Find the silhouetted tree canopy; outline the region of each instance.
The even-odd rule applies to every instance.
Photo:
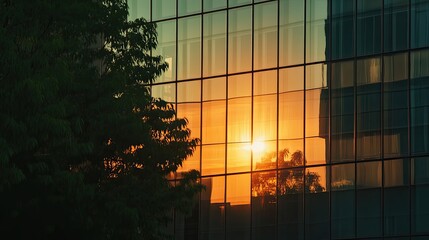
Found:
[[[151,99],[148,84],[169,67],[160,56],[150,56],[150,50],[156,47],[156,26],[141,19],[127,21],[128,10],[125,0],[66,0],[58,1],[36,0],[0,0],[0,232],[1,239],[166,239],[166,228],[172,208],[184,212],[190,209],[193,197],[202,188],[196,181],[199,172],[190,171],[182,181],[174,186],[164,177],[178,168],[184,159],[190,156],[198,143],[198,139],[191,139],[186,119],[177,119],[172,105],[160,99]]]

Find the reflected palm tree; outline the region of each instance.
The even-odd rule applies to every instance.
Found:
[[[321,178],[317,172],[313,172],[300,167],[304,165],[305,159],[302,151],[298,150],[291,154],[288,148],[280,150],[276,155],[276,152],[269,152],[262,157],[260,163],[256,163],[256,170],[275,168],[276,161],[273,161],[277,155],[278,169],[279,167],[278,175],[273,171],[253,173],[252,178],[252,197],[269,196],[275,196],[277,190],[279,195],[302,193],[302,192],[311,193],[316,193],[325,191],[325,187],[320,184]]]

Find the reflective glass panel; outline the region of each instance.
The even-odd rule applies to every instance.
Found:
[[[226,121],[226,103],[224,99],[220,101],[213,101],[203,102],[202,131],[202,144],[215,143],[221,143],[225,142],[225,133],[226,129],[225,125]]]
[[[392,51],[406,49],[408,46],[408,35],[409,31],[408,27],[409,17],[409,0],[384,0],[384,51]]]
[[[181,16],[187,15],[195,13],[201,12],[201,1],[203,0],[178,0],[178,15]]]
[[[257,170],[274,169],[277,167],[277,158],[276,145],[276,141],[254,141],[251,146],[251,149],[253,157],[252,156],[253,162],[253,170]]]
[[[277,66],[277,2],[269,2],[271,3],[260,4],[254,6],[254,69],[261,69],[275,67]]]
[[[288,92],[279,94],[279,139],[294,139],[303,138],[304,122],[304,91],[295,91],[293,92]]]
[[[268,172],[260,172],[252,173],[252,239],[258,239],[262,240],[269,239],[276,239],[276,225],[277,201],[276,196],[277,176],[276,171],[270,171]]]
[[[381,50],[381,22],[382,0],[357,0],[358,7],[357,10],[357,55],[365,55],[379,53]]]
[[[273,71],[269,71],[255,72],[254,75],[254,79],[253,94],[256,95],[274,94],[277,93],[277,72],[278,71],[274,70]]]
[[[277,136],[277,97],[275,93],[271,95],[255,96],[253,99],[253,141],[275,140]]]
[[[408,159],[398,159],[396,160],[384,161],[384,233],[389,236],[394,235],[401,235],[409,233],[410,197],[409,191],[410,171],[409,163]]]
[[[286,169],[278,172],[278,236],[286,236],[292,239],[304,239],[304,208],[303,203],[304,181],[304,169]]]
[[[159,85],[153,85],[152,87],[151,94],[152,92],[152,97],[156,98],[160,98],[166,101],[171,103],[175,103],[176,99],[176,85],[174,84],[163,84]]]
[[[250,142],[251,140],[251,97],[244,97],[240,98],[228,99],[228,130],[227,128],[228,133],[227,137],[228,142]]]
[[[181,82],[177,84],[177,101],[178,103],[183,102],[200,102],[201,100],[201,82],[202,81],[199,80],[195,81]]]
[[[228,79],[228,98],[244,97],[251,96],[252,92],[252,78],[251,74],[242,74],[244,75],[239,75],[229,76]]]
[[[411,0],[411,47],[414,48],[421,47],[425,47],[429,46],[429,2],[426,0]]]
[[[304,1],[300,0],[280,0],[280,11],[279,42],[279,62],[280,66],[299,64],[304,63]]]
[[[412,161],[412,178],[411,207],[412,220],[411,223],[411,231],[416,234],[429,233],[429,225],[427,221],[429,214],[429,204],[428,206],[429,198],[429,157],[413,158]]]
[[[329,174],[327,167],[315,167],[313,168],[307,168],[305,171],[305,215],[305,229],[306,239],[329,239],[330,233],[330,225],[329,194],[327,191],[327,182],[330,183],[328,178]]]
[[[191,134],[190,137],[193,138],[200,138],[200,130],[201,108],[201,104],[199,103],[183,103],[181,104],[177,104],[177,117],[180,118],[186,118],[188,119],[188,123],[187,127],[191,130]]]
[[[250,186],[251,181],[250,174],[241,174],[237,175],[231,175],[227,176],[227,183],[226,206],[226,239],[234,240],[239,239],[250,239],[250,221],[251,217],[250,213],[251,209],[250,210],[251,184]]]
[[[228,72],[231,73],[238,72],[247,71],[251,70],[252,64],[252,7],[245,7],[243,8],[229,10],[229,28],[228,43]]]
[[[381,236],[382,232],[382,213],[381,202],[382,168],[382,163],[378,161],[376,162],[357,163],[357,168],[357,218],[357,233],[358,237],[370,237]]]
[[[201,16],[194,16],[196,17],[183,18],[178,20],[178,80],[194,78],[198,78],[201,77]]]
[[[155,82],[161,82],[174,81],[176,78],[176,21],[174,20],[172,21],[168,21],[157,23],[158,44],[156,49],[151,53],[155,56],[159,55],[162,56],[165,62],[168,63],[168,68]]]
[[[408,153],[408,74],[408,53],[401,53],[384,57],[384,93],[383,97],[384,125],[384,156],[387,157],[401,156]]]
[[[283,140],[279,141],[278,152],[277,156],[278,160],[278,168],[288,168],[305,165],[304,164],[303,143],[303,139],[299,139],[295,140]]]
[[[155,0],[153,1],[152,2],[152,16],[153,20],[158,20],[173,17],[177,16],[176,15],[176,0]]]
[[[332,58],[335,59],[345,58],[353,56],[354,52],[354,16],[355,0],[332,0]]]
[[[411,77],[411,149],[412,153],[429,153],[429,81],[429,50],[422,50],[420,51],[412,52],[411,55],[410,73]]]
[[[202,176],[205,176],[215,174],[221,174],[225,173],[225,145],[223,144],[218,144],[214,145],[203,145],[202,148],[202,161],[201,172]]]
[[[218,100],[222,100],[226,98],[226,80],[227,79],[224,77],[219,78],[203,79],[203,101]]]
[[[229,7],[232,7],[241,5],[248,4],[252,2],[252,0],[228,0],[229,4]]]
[[[381,154],[381,73],[381,64],[379,58],[370,58],[357,61],[357,107],[357,160],[361,159],[380,158]]]
[[[328,0],[306,0],[306,51],[306,62],[313,62],[322,61],[326,59],[327,33],[326,33],[328,18]]]
[[[251,143],[232,143],[227,145],[227,173],[250,171],[251,161]]]
[[[332,191],[331,196],[332,217],[331,222],[332,236],[335,240],[335,238],[349,238],[354,237],[355,231],[355,164],[343,164],[332,166],[331,179],[331,187]]]
[[[209,11],[224,8],[227,6],[227,0],[203,0],[204,11]]]
[[[201,211],[201,215],[199,224],[200,234],[200,239],[209,240],[215,240],[224,238],[225,224],[225,206],[224,202],[225,196],[225,176],[219,177],[202,178],[202,184],[207,188],[201,192],[201,199],[200,203]]]
[[[348,61],[344,62],[332,63],[331,98],[331,116],[332,146],[331,151],[332,157],[332,161],[335,162],[354,160],[354,66],[353,61]]]
[[[200,146],[198,146],[195,150],[192,156],[189,157],[183,161],[182,166],[178,168],[177,173],[178,173],[177,177],[180,178],[182,177],[181,173],[186,172],[187,172],[194,169],[200,171],[200,156],[201,152],[200,150]]]
[[[223,12],[218,12],[204,15],[204,34],[203,65],[203,74],[205,77],[208,76],[221,75],[226,73],[226,11],[221,11]]]
[[[304,68],[302,67],[295,67],[291,68],[279,69],[279,93],[288,92],[292,91],[303,90],[304,86]]]
[[[129,11],[129,19],[132,20],[143,17],[144,18],[147,20],[150,20],[150,0],[128,0],[127,3],[128,3]]]

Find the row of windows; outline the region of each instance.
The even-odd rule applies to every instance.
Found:
[[[318,64],[273,70],[223,77],[156,85],[152,85],[152,95],[176,103],[178,116],[188,118],[192,137],[200,138],[202,143],[192,157],[185,162],[183,170],[198,169],[205,175],[241,172],[256,170],[260,164],[270,162],[265,168],[275,168],[277,160],[275,152],[285,150],[291,153],[301,152],[306,160],[301,164],[312,165],[360,160],[388,158],[429,153],[429,50],[420,50],[409,53],[390,54],[385,56],[335,62],[328,64]]]
[[[384,7],[381,0],[306,0],[280,0],[205,14],[158,22],[158,46],[154,54],[163,56],[170,66],[169,70],[157,81],[161,82],[215,76],[247,71],[273,68],[279,66],[288,66],[339,59],[377,54],[383,52],[399,51],[409,48],[425,47],[429,45],[429,2],[413,0],[410,8],[408,0],[384,0]],[[328,6],[332,7],[329,15]],[[166,1],[155,1],[161,3]]]
[[[199,239],[250,239],[284,239],[342,239],[358,237],[362,238],[386,236],[401,236],[425,234],[429,233],[429,227],[427,220],[429,212],[429,158],[399,159],[351,164],[343,164],[330,167],[319,167],[262,172],[203,178],[202,181],[208,189],[201,194],[199,203],[191,216],[176,216],[176,239],[191,239],[199,234]],[[188,224],[195,220],[195,224]]]

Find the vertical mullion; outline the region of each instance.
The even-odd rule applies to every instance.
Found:
[[[408,150],[407,154],[408,156],[407,160],[410,167],[409,174],[410,181],[409,182],[409,210],[409,233],[411,236],[412,228],[411,224],[412,220],[412,196],[413,180],[413,176],[412,176],[414,164],[411,164],[413,160],[411,157],[412,152],[411,149],[411,29],[412,25],[411,23],[412,19],[411,14],[412,16],[412,0],[408,0],[408,31],[407,35],[408,39],[408,46],[407,52],[408,68],[407,97],[407,115],[408,121],[407,125],[408,131],[407,141],[408,139],[407,147],[408,145]]]
[[[353,58],[353,90],[354,94],[353,98],[354,102],[353,104],[354,110],[353,109],[354,119],[354,129],[353,140],[354,150],[353,148],[354,156],[354,172],[355,176],[354,189],[354,217],[354,237],[358,237],[357,224],[358,220],[357,213],[358,213],[357,209],[358,203],[357,205],[358,198],[357,183],[358,179],[357,168],[357,114],[357,59],[357,33],[358,9],[358,0],[354,0],[353,19],[353,35],[354,33],[353,40],[354,41],[353,46],[354,51]]]
[[[381,0],[381,37],[380,41],[381,47],[380,62],[381,66],[380,79],[380,129],[379,133],[380,135],[380,146],[381,168],[382,166],[381,173],[381,191],[380,193],[381,197],[380,202],[381,210],[380,208],[381,214],[380,218],[381,224],[381,236],[385,236],[384,219],[385,212],[384,209],[384,189],[385,183],[384,176],[384,172],[385,167],[384,162],[384,51],[385,53],[384,46],[384,9],[385,1]]]
[[[251,124],[251,143],[253,146],[254,142],[254,138],[253,140],[254,134],[254,30],[254,17],[255,15],[254,6],[252,3],[251,8],[251,49],[251,59],[252,57],[251,63],[251,67],[252,75],[251,73],[252,88],[251,93],[252,97]],[[252,239],[252,235],[253,215],[253,200],[251,194],[250,197],[250,239]],[[251,181],[253,174],[253,159],[254,152],[252,149],[251,159],[250,180],[250,190],[249,188],[250,194],[252,191],[252,181]]]
[[[303,153],[304,157],[303,168],[303,180],[302,178],[304,188],[302,194],[302,203],[303,225],[303,238],[306,239],[306,212],[305,210],[306,206],[305,202],[306,198],[305,199],[306,189],[306,179],[305,181],[306,175],[305,176],[306,168],[306,128],[306,95],[307,91],[306,88],[306,84],[307,78],[306,73],[307,55],[306,57],[307,41],[307,6],[308,0],[304,0],[304,16],[303,20],[304,28],[303,34],[304,33],[304,44],[303,55],[304,53],[303,60],[304,64],[303,69],[303,75],[304,79],[303,84],[303,116]]]
[[[227,2],[226,15],[226,33],[225,31],[226,50],[225,59],[226,57],[225,64],[226,64],[225,68],[226,80],[225,78],[226,84],[226,103],[228,106],[228,88],[229,78],[228,74],[229,68],[229,1],[225,1]],[[227,198],[226,191],[227,193],[227,158],[226,156],[225,158],[225,163],[224,184],[224,215],[225,213],[224,220],[224,239],[226,239],[227,235],[227,214],[228,214],[226,202]],[[226,110],[226,115],[228,115],[228,113]],[[227,137],[227,131],[226,133],[226,139]],[[227,152],[226,150],[226,155],[227,157]],[[224,144],[227,145],[227,142]],[[227,121],[226,124],[227,126]]]
[[[278,160],[279,153],[278,155],[279,149],[279,108],[280,110],[279,103],[279,80],[280,82],[279,75],[279,44],[280,46],[279,40],[279,36],[280,32],[279,28],[280,24],[280,0],[278,0],[277,3],[277,52],[276,50],[277,57],[276,61],[277,61],[276,65],[277,65],[276,73],[277,81],[277,100],[276,98],[277,104],[277,110],[276,115],[277,113],[276,119],[277,117],[276,126],[276,158],[276,189],[275,193],[276,201],[276,206],[275,233],[275,239],[278,239],[278,211],[279,207],[278,184],[279,179],[278,178],[278,173],[279,165],[278,167],[279,159]]]

